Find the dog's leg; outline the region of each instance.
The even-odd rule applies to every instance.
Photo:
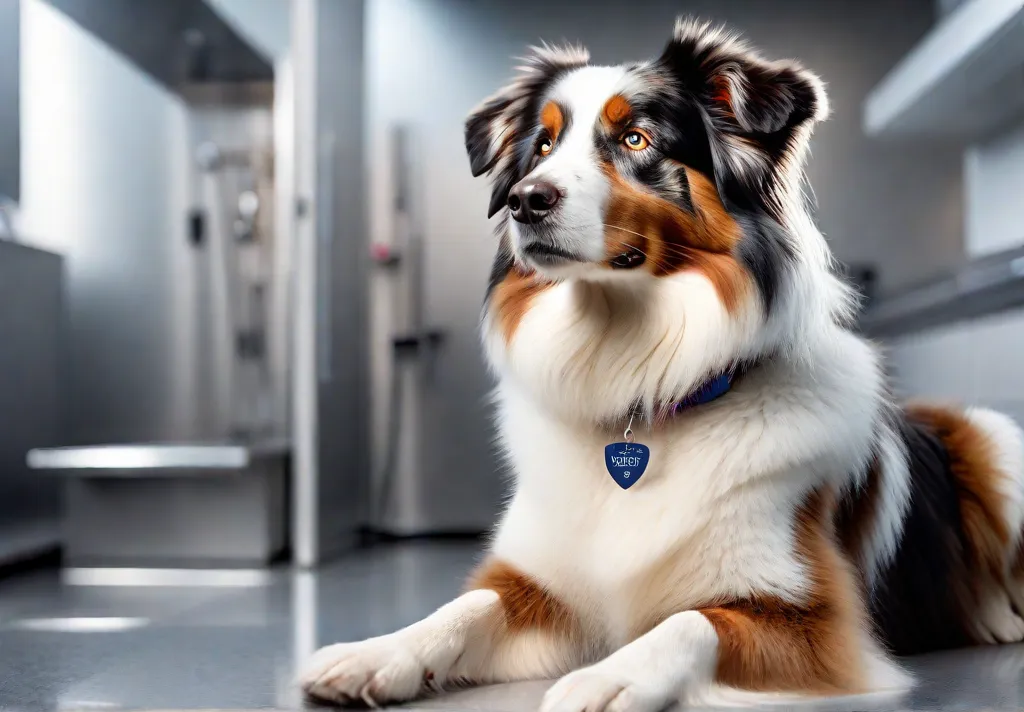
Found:
[[[308,695],[342,704],[361,701],[371,705],[408,700],[430,690],[465,683],[485,683],[537,678],[557,677],[581,663],[580,649],[565,610],[526,576],[506,565],[489,561],[475,576],[470,591],[425,619],[395,633],[360,642],[331,645],[318,651],[299,680]]]
[[[300,682],[305,692],[314,697],[342,704],[362,701],[371,706],[414,698],[435,683],[444,682],[472,638],[481,638],[492,625],[489,621],[499,613],[499,595],[493,591],[479,590],[467,593],[442,607],[429,617],[394,633],[359,642],[330,645],[319,650],[301,675]]]
[[[673,702],[686,699],[692,690],[709,686],[714,674],[718,648],[718,636],[710,621],[698,611],[690,611],[673,615],[647,633],[596,664],[570,673],[557,682],[545,695],[541,708],[543,712],[653,712],[664,709]]]
[[[766,602],[754,604],[739,602],[731,606],[678,613],[598,663],[571,673],[559,680],[545,695],[541,712],[655,712],[676,703],[700,703],[715,695],[749,701],[761,698],[745,691],[775,691],[788,693],[791,698],[807,694],[849,694],[865,692],[900,691],[910,684],[909,678],[886,658],[867,633],[838,619],[839,614],[832,605],[805,607]],[[768,697],[778,699],[777,692]]]

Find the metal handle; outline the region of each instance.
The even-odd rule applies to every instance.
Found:
[[[317,216],[317,238],[318,246],[316,258],[317,310],[317,371],[319,383],[327,383],[333,380],[333,356],[332,293],[335,194],[335,136],[333,132],[325,132],[321,137],[319,148]]]

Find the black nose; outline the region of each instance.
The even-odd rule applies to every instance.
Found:
[[[537,223],[543,220],[557,204],[561,197],[558,189],[552,183],[544,181],[519,182],[509,193],[508,204],[513,218],[517,221],[525,223]]]

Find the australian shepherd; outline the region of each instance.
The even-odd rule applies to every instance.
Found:
[[[876,347],[852,330],[857,299],[841,278],[803,195],[803,166],[812,129],[830,110],[822,81],[794,61],[768,61],[720,27],[683,19],[659,59],[620,66],[592,66],[584,49],[545,46],[532,51],[513,82],[477,108],[465,124],[471,172],[490,177],[500,240],[483,314],[483,348],[497,378],[497,424],[515,488],[483,560],[463,595],[418,623],[385,637],[325,647],[311,661],[301,683],[310,695],[331,702],[381,704],[460,684],[560,677],[543,698],[543,711],[654,710],[725,694],[751,700],[790,695],[851,695],[906,688],[911,682],[893,656],[967,645],[1020,641],[1024,636],[1024,434],[1009,418],[988,410],[893,403]]]

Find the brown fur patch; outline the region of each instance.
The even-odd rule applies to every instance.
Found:
[[[700,173],[686,169],[694,211],[690,213],[680,207],[626,181],[609,165],[604,169],[611,183],[611,193],[605,217],[606,256],[610,260],[629,249],[635,249],[647,255],[645,268],[658,277],[695,269],[705,274],[715,287],[728,311],[735,312],[750,284],[750,277],[731,253],[742,236],[739,226],[725,210],[712,183]]]
[[[748,273],[732,255],[702,252],[698,252],[691,256],[691,263],[694,269],[704,274],[711,283],[728,312],[734,315],[739,309],[749,285]]]
[[[797,513],[795,525],[797,553],[806,566],[810,581],[810,599],[802,605],[794,605],[769,596],[757,596],[701,610],[714,627],[719,638],[719,651],[716,677],[719,682],[752,690],[807,691],[829,693],[858,691],[865,688],[865,674],[860,654],[866,617],[853,571],[838,551],[833,529],[835,498],[832,492],[818,491],[811,495]]]
[[[947,451],[950,469],[956,482],[960,513],[964,532],[971,555],[978,565],[1000,579],[1004,576],[1011,534],[1001,513],[1003,499],[998,483],[1005,476],[996,465],[995,446],[990,437],[965,418],[961,411],[932,405],[912,404],[905,409],[908,418],[924,425],[941,440]]]
[[[530,629],[539,629],[566,635],[577,629],[574,617],[564,604],[529,576],[503,561],[492,558],[484,562],[471,576],[467,584],[466,590],[490,589],[498,593],[504,612],[506,628],[512,633]]]
[[[565,119],[563,111],[557,102],[552,101],[548,101],[543,108],[540,115],[540,121],[542,126],[547,130],[552,142],[556,142],[564,127]]]
[[[715,89],[713,99],[719,106],[721,110],[725,111],[728,116],[733,117],[732,96],[732,92],[730,82],[728,78],[721,74],[715,76],[713,81]]]
[[[607,130],[611,133],[616,133],[622,130],[629,122],[632,116],[632,108],[628,100],[623,95],[615,95],[606,102],[601,113],[601,120]]]
[[[702,241],[701,248],[713,251],[723,252],[732,250],[742,237],[740,227],[726,210],[713,183],[705,175],[686,167],[685,172],[690,189],[691,200],[695,209]]]
[[[535,274],[515,265],[501,282],[495,288],[490,299],[490,308],[496,318],[497,323],[507,344],[511,342],[520,323],[536,296],[551,286],[549,282],[541,279]]]

